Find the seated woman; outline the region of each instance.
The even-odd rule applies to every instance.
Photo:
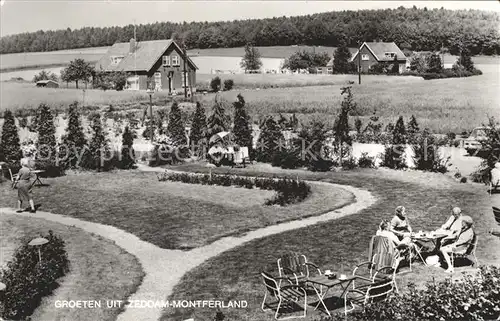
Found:
[[[412,230],[412,229],[406,216],[406,214],[405,207],[401,206],[398,206],[395,211],[395,215],[391,221],[390,226],[390,231],[391,231],[401,240],[406,237],[407,237],[411,234]]]
[[[389,230],[389,225],[386,221],[382,221],[376,234],[377,236],[381,236],[386,237],[393,242],[395,246],[399,248],[407,246],[411,246],[412,244],[410,237],[404,237],[401,241],[396,235],[396,234]]]
[[[448,267],[445,272],[449,273],[453,272],[454,268],[451,263],[450,253],[457,253],[462,254],[466,252],[471,244],[475,236],[474,232],[472,228],[473,224],[473,219],[469,216],[463,216],[461,220],[462,226],[461,230],[458,236],[454,242],[445,246],[442,246],[440,250],[446,262]]]

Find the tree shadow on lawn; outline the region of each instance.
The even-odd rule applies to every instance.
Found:
[[[500,255],[496,249],[500,243],[492,243],[492,239],[497,239],[488,233],[492,219],[481,214],[491,210],[487,197],[482,190],[471,185],[466,186],[451,182],[446,186],[431,187],[426,183],[398,181],[385,179],[380,175],[365,175],[361,172],[354,173],[327,173],[310,175],[302,178],[321,178],[336,183],[353,185],[370,190],[379,199],[374,205],[355,214],[331,221],[294,230],[252,241],[209,260],[186,274],[174,289],[175,297],[187,297],[191,299],[222,298],[234,300],[247,300],[248,308],[243,311],[230,309],[227,314],[228,319],[241,319],[251,312],[247,320],[262,320],[264,314],[260,313],[260,301],[265,293],[259,271],[268,271],[273,275],[277,275],[276,258],[289,251],[305,254],[310,261],[319,265],[322,270],[328,269],[337,270],[341,263],[347,271],[352,271],[356,265],[367,260],[368,246],[371,236],[375,234],[381,219],[391,219],[396,206],[403,205],[407,208],[408,216],[414,230],[432,230],[442,225],[448,219],[452,206],[460,206],[466,214],[472,216],[476,225],[475,230],[479,237],[479,244],[477,254],[481,263],[500,262]],[[162,320],[169,320],[173,314],[204,319],[210,319],[210,312],[204,310],[178,311],[174,310],[165,311]],[[420,268],[418,273],[407,273],[408,280],[420,284],[430,279],[432,270]]]

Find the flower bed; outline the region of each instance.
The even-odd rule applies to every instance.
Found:
[[[275,204],[283,206],[289,204],[297,203],[303,201],[310,194],[311,190],[309,185],[302,181],[284,178],[284,179],[242,177],[231,175],[201,174],[181,173],[165,173],[159,177],[159,181],[175,181],[192,184],[231,186],[237,186],[250,189],[255,188],[266,190],[273,190],[277,192],[273,198],[266,201],[265,205],[273,205]]]

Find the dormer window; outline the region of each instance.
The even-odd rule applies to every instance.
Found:
[[[111,56],[111,63],[112,65],[116,65],[119,64],[124,57],[122,56]]]
[[[385,58],[390,58],[392,59],[396,57],[396,53],[394,52],[385,52]]]
[[[177,55],[173,55],[172,58],[172,66],[180,66],[179,56]]]
[[[163,56],[163,66],[170,66],[171,62],[170,64],[170,56]]]
[[[367,54],[362,54],[361,57],[362,60],[365,61],[369,60],[369,55]]]

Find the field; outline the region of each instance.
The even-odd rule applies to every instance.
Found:
[[[235,101],[238,92],[243,95],[254,121],[266,115],[290,114],[295,113],[301,121],[305,122],[318,117],[332,124],[341,102],[340,89],[348,81],[354,81],[353,90],[355,102],[358,104],[357,113],[366,126],[370,116],[375,112],[384,124],[395,121],[398,116],[403,116],[407,119],[414,114],[422,127],[427,127],[437,133],[441,133],[469,131],[485,122],[488,116],[496,116],[500,114],[500,96],[497,91],[500,86],[499,72],[495,65],[477,65],[484,73],[480,76],[435,80],[425,80],[415,77],[384,76],[372,75],[362,76],[362,85],[357,85],[357,75],[276,75],[272,74],[250,75],[220,75],[223,80],[229,78],[235,80],[236,87],[240,88],[220,94],[229,102]],[[147,103],[150,99],[144,92],[122,91],[124,92],[93,90],[60,89],[36,88],[30,83],[0,82],[0,110],[13,109],[35,108],[43,102],[57,109],[65,110],[69,104],[75,100],[93,106],[112,104],[117,107],[134,103]],[[209,110],[213,103],[214,94],[200,95],[196,98]],[[165,105],[167,93],[155,93],[154,100],[156,105]],[[201,76],[199,81],[207,81],[211,76]],[[263,89],[245,90],[258,87]]]

